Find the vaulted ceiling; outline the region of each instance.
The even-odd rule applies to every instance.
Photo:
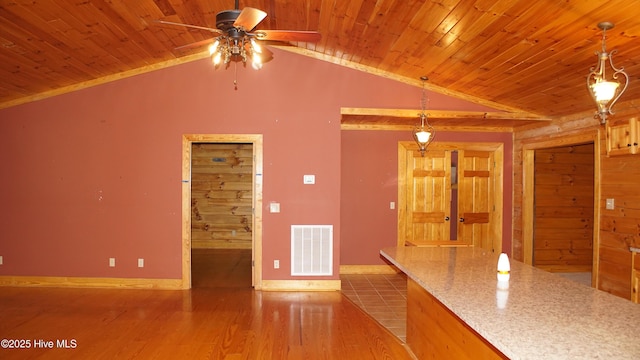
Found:
[[[240,0],[238,8],[251,7],[261,9],[269,14],[256,29],[315,30],[323,35],[318,43],[288,43],[290,50],[418,85],[420,76],[428,75],[430,89],[477,102],[498,109],[535,117],[555,117],[596,110],[586,87],[586,76],[597,60],[595,52],[601,49],[602,32],[596,26],[601,21],[614,22],[615,28],[607,32],[607,50],[616,49],[613,63],[629,72],[631,82],[619,102],[639,103],[640,91],[637,81],[640,76],[640,6],[637,1],[621,0],[597,1],[575,0],[356,0]],[[0,108],[83,87],[98,81],[203,57],[207,46],[176,48],[212,38],[211,32],[190,28],[161,25],[156,20],[162,20],[215,28],[216,13],[234,8],[234,0],[1,0],[0,8]]]

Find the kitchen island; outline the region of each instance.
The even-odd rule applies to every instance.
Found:
[[[479,248],[433,247],[398,247],[382,249],[380,254],[408,276],[407,309],[407,344],[418,358],[591,359],[640,359],[640,305],[519,262],[511,261],[510,280],[506,283],[496,281],[498,255]]]

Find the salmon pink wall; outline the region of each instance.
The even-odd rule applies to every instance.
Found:
[[[341,150],[340,107],[416,108],[420,97],[419,88],[273,48],[274,59],[260,71],[238,67],[237,72],[237,90],[233,88],[235,69],[214,70],[209,60],[201,60],[132,77],[75,92],[0,110],[0,160],[3,166],[0,193],[3,215],[0,219],[0,254],[4,259],[0,275],[148,278],[181,279],[181,151],[183,134],[264,134],[263,239],[263,279],[290,279],[290,225],[295,224],[334,224],[334,278],[338,278],[341,250]],[[430,94],[430,99],[451,110],[482,110],[486,108],[437,94]],[[281,213],[271,215],[266,208],[271,200],[281,203]],[[316,186],[302,185],[303,174],[316,174]],[[282,261],[280,270],[270,269],[274,259]],[[116,257],[116,268],[108,267],[108,257]],[[145,258],[145,268],[137,268],[137,258]],[[379,250],[377,244],[367,253]]]
[[[397,186],[398,170],[397,154],[399,141],[413,141],[412,133],[399,131],[342,131],[341,179],[341,222],[342,232],[341,255],[342,265],[376,265],[385,264],[379,254],[379,250],[386,247],[397,246],[397,209],[390,209],[390,202],[398,203],[398,190]],[[504,144],[503,223],[503,251],[511,254],[512,232],[512,178],[513,146],[511,133],[502,133],[438,132],[434,141],[463,142],[498,142]]]

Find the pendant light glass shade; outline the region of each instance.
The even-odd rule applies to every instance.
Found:
[[[421,77],[423,87],[422,85],[421,113],[419,114],[420,120],[420,125],[416,126],[413,131],[413,135],[415,140],[419,147],[419,150],[422,156],[424,156],[428,146],[433,140],[435,136],[435,131],[433,127],[428,123],[428,117],[426,113],[426,95],[425,82],[429,79],[425,76]]]

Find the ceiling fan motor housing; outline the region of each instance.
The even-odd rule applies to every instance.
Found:
[[[216,18],[216,27],[222,31],[226,31],[229,29],[234,28],[234,23],[240,14],[242,10],[225,10],[217,13]]]

